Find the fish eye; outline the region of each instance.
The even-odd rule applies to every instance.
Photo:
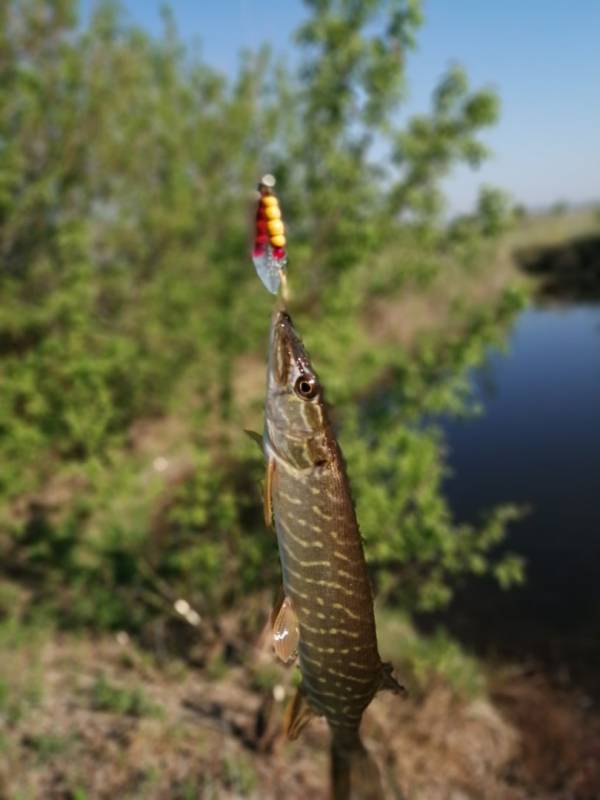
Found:
[[[319,389],[316,379],[313,376],[302,375],[297,378],[294,386],[295,392],[301,397],[305,399],[311,399],[315,397]]]

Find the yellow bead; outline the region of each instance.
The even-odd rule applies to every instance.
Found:
[[[265,213],[266,217],[270,220],[277,219],[281,219],[281,211],[279,207],[274,205],[265,207]]]
[[[269,220],[267,225],[269,234],[272,236],[279,235],[284,233],[284,226],[280,219],[273,219]]]
[[[273,195],[264,195],[262,198],[262,204],[266,207],[273,206],[277,206],[278,204],[278,198]]]
[[[285,246],[286,242],[285,236],[281,235],[276,235],[271,237],[270,241],[273,246],[281,248]]]

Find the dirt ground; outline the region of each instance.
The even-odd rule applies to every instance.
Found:
[[[275,667],[263,653],[249,653],[248,664],[228,665],[219,658],[201,668],[174,661],[160,663],[123,634],[95,641],[58,636],[2,654],[3,680],[0,686],[0,797],[7,800],[137,798],[161,799],[222,798],[266,798],[296,800],[327,797],[328,732],[322,720],[312,721],[298,742],[289,743],[281,737],[281,715],[292,690],[294,671]],[[362,731],[365,742],[377,761],[388,798],[411,800],[593,800],[600,797],[600,715],[588,697],[553,687],[545,675],[505,669],[491,678],[489,698],[459,699],[441,682],[408,699],[380,694],[365,714]]]

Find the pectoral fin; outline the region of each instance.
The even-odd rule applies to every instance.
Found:
[[[287,707],[284,718],[284,730],[287,736],[291,740],[296,739],[306,725],[315,714],[309,705],[301,686],[297,690],[295,695]]]
[[[273,644],[276,655],[285,663],[291,660],[296,655],[299,639],[299,629],[297,616],[293,608],[292,602],[288,597],[284,597],[279,608],[275,614],[274,610],[273,633]]]
[[[264,520],[267,527],[272,527],[272,504],[271,500],[272,494],[272,483],[275,467],[275,460],[271,457],[267,456],[267,463],[265,480],[262,491],[263,495],[263,504]],[[245,428],[244,431],[259,447],[262,453],[264,450],[263,437],[256,432]]]
[[[280,584],[274,594],[274,600],[273,605],[270,616],[270,623],[272,629],[274,626],[284,601],[286,599],[285,590],[282,583]]]
[[[262,453],[263,451],[263,437],[256,432],[248,429],[244,429],[244,433],[253,441],[257,444]]]
[[[276,466],[275,460],[271,457],[269,457],[267,463],[265,481],[263,488],[263,502],[264,520],[267,527],[272,526],[272,494],[273,482]]]

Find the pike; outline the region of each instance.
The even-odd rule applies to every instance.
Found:
[[[326,717],[331,733],[331,797],[337,800],[383,797],[377,766],[362,744],[358,728],[364,711],[379,690],[404,691],[392,676],[392,665],[382,662],[378,650],[371,589],[356,516],[343,461],[323,399],[322,387],[287,311],[277,311],[271,325],[263,447],[267,463],[264,496],[265,521],[269,525],[275,522],[283,579],[282,599],[272,612],[273,642],[276,655],[286,663],[297,655],[302,678],[301,684],[286,713],[285,727],[288,738],[295,739],[313,715]]]

